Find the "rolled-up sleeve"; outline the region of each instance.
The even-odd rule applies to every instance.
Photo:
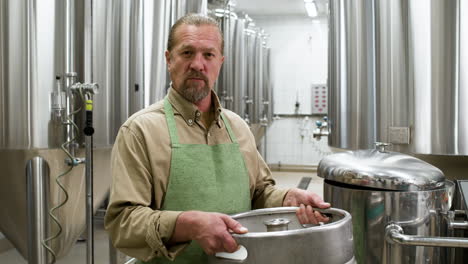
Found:
[[[112,151],[111,164],[111,171],[113,180],[108,208],[105,219],[105,227],[115,248],[128,255],[144,261],[148,261],[154,258],[163,256],[173,260],[189,243],[170,245],[168,243],[172,236],[177,218],[181,212],[157,210],[154,205],[154,186],[148,154],[144,140],[137,132],[124,125],[120,130]]]

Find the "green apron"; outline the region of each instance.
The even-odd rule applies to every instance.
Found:
[[[236,138],[227,119],[221,114],[222,119],[232,142],[228,143],[210,146],[205,144],[180,144],[179,142],[173,109],[166,97],[164,103],[165,114],[169,130],[172,149],[172,154],[170,174],[168,186],[162,209],[167,210],[181,211],[194,210],[232,214],[251,210],[251,205],[248,173]],[[196,241],[192,241],[190,245],[172,262],[165,258],[158,258],[154,259],[146,264],[165,263],[206,263],[208,258]]]

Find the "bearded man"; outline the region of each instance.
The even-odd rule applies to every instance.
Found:
[[[189,14],[177,21],[171,30],[165,55],[172,84],[165,98],[130,117],[120,129],[114,146],[111,159],[113,180],[109,205],[105,220],[105,226],[115,247],[126,254],[139,259],[141,263],[206,263],[207,254],[219,252],[234,252],[238,247],[230,232],[243,234],[249,231],[227,215],[259,208],[286,206],[299,206],[297,213],[300,223],[326,222],[327,218],[316,211],[312,207],[326,208],[330,206],[316,194],[297,189],[284,190],[276,188],[269,169],[257,150],[254,138],[247,124],[236,114],[221,107],[213,88],[224,60],[223,51],[223,39],[219,26],[215,20],[201,15]]]

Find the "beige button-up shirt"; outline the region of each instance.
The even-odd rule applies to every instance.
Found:
[[[173,233],[177,217],[182,212],[161,210],[166,193],[170,171],[171,153],[170,139],[162,100],[150,106],[136,113],[127,120],[120,129],[112,153],[111,162],[113,181],[111,189],[110,201],[105,219],[105,226],[115,247],[128,255],[147,262],[157,256],[164,256],[173,260],[187,244],[167,245]],[[207,129],[202,121],[203,114],[198,110],[196,106],[184,99],[177,91],[170,89],[167,96],[174,109],[174,113],[180,144],[204,144],[213,145],[231,142],[229,135],[220,116],[221,111],[229,121],[234,133],[238,140],[240,147],[250,179],[250,193],[252,201],[252,208],[276,207],[281,206],[287,191],[275,188],[271,173],[256,148],[255,140],[247,124],[236,114],[221,107],[218,99],[213,91],[212,95],[215,110],[214,120]]]

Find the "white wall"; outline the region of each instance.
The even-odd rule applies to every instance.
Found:
[[[328,66],[328,27],[327,20],[312,20],[307,17],[299,17],[289,16],[281,17],[275,16],[273,17],[255,17],[254,20],[258,26],[264,29],[267,34],[271,34],[267,44],[271,48],[272,72],[272,79],[274,87],[274,105],[275,113],[280,114],[294,114],[296,99],[300,104],[299,113],[304,114],[311,114],[311,86],[314,84],[325,84],[327,80]]]
[[[282,118],[274,121],[268,129],[266,137],[267,143],[267,149],[266,160],[268,164],[275,165],[282,164],[293,165],[314,166],[318,165],[319,161],[326,155],[331,154],[326,137],[322,137],[320,141],[313,138],[312,135],[315,124],[316,117],[310,118],[303,117],[301,118]]]
[[[271,59],[272,79],[274,90],[274,115],[290,115],[295,113],[295,104],[297,100],[300,104],[298,114],[311,115],[312,105],[311,85],[316,84],[323,84],[327,83],[328,63],[328,27],[327,20],[312,20],[307,17],[285,16],[276,16],[272,17],[253,17],[254,21],[270,35],[268,45],[271,49]],[[267,131],[267,146],[266,161],[270,164],[307,165],[317,165],[323,156],[332,153],[327,145],[327,138],[322,138],[320,142],[312,138],[312,132],[315,127],[315,120],[321,119],[321,116],[311,116],[306,120],[302,117],[288,117],[275,120]]]

